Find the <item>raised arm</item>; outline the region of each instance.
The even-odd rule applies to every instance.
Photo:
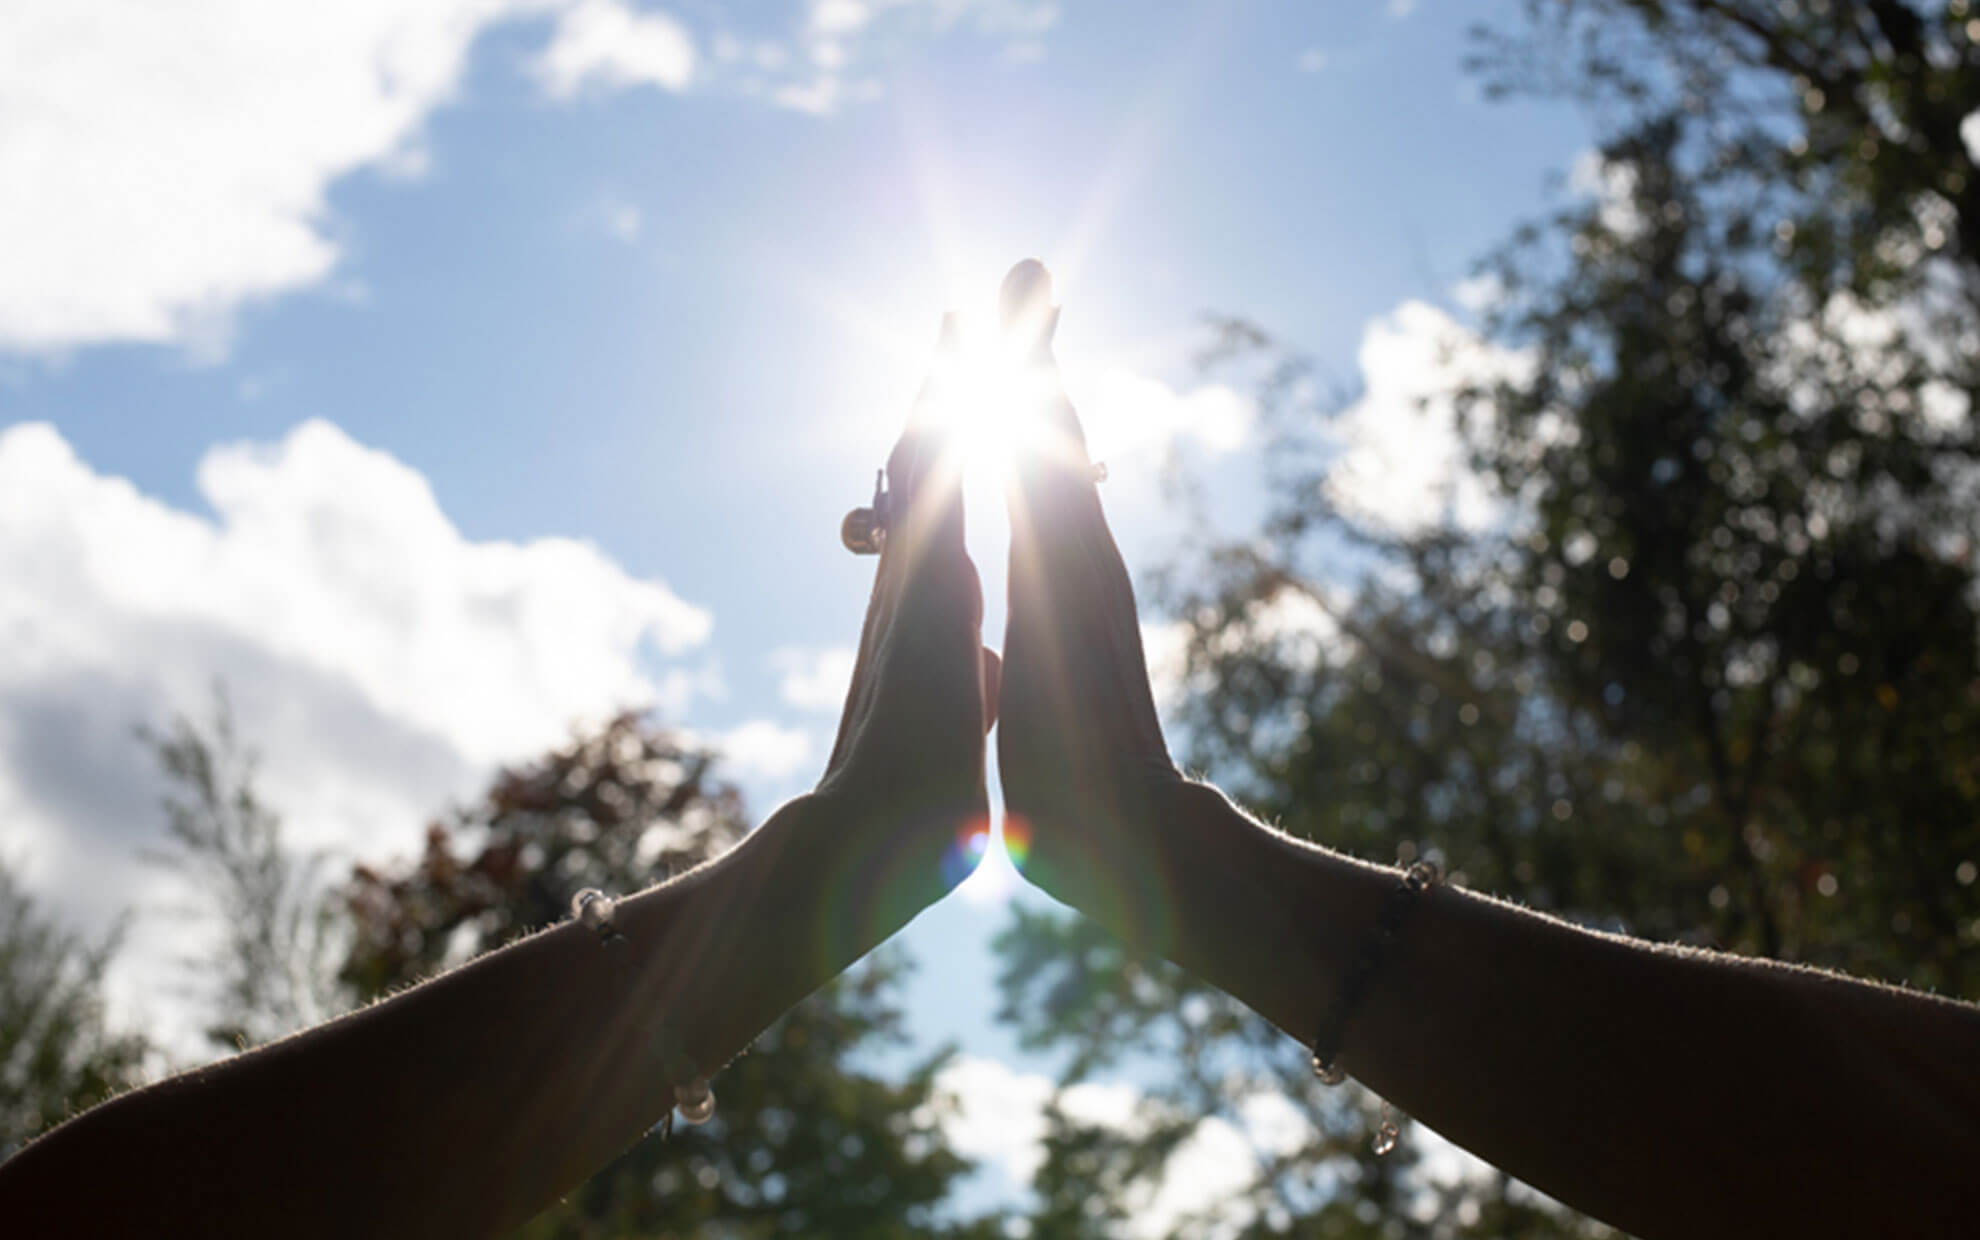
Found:
[[[1824,973],[1601,935],[1464,891],[1435,886],[1414,902],[1363,1003],[1348,1017],[1339,1062],[1352,1075],[1456,1142],[1575,1207],[1645,1236],[1972,1234],[1980,1198],[1980,1009]],[[1149,689],[1131,586],[1101,509],[1077,420],[1062,393],[1044,411],[1054,434],[1024,462],[1011,498],[1010,602],[999,749],[1007,809],[1034,828],[1026,877],[1128,940],[1200,973],[1306,1043],[1335,1012],[1345,975],[1401,876],[1294,840],[1248,818],[1213,788],[1185,780],[1169,759]]]
[[[1980,1202],[1980,1008],[1829,973],[1596,933],[1467,891],[1434,886],[1415,900],[1364,1001],[1348,1017],[1339,1063],[1348,1073],[1459,1144],[1577,1208],[1643,1236],[1868,1235],[1971,1235]],[[1167,938],[1149,944],[1221,986],[1305,1043],[1335,1014],[1344,974],[1400,876],[1291,839],[1245,816],[1213,788],[1182,782],[1140,824],[1162,854],[1180,909]]]
[[[698,870],[616,904],[610,936],[569,921],[370,1007],[269,1046],[117,1098],[70,1121],[0,1165],[0,1232],[11,1235],[384,1236],[480,1236],[504,1232],[544,1208],[646,1132],[674,1106],[676,1084],[720,1068],[781,1013],[877,944],[947,890],[943,861],[959,830],[985,813],[982,732],[994,710],[995,660],[980,648],[981,591],[965,552],[954,461],[917,419],[888,462],[898,516],[882,555],[839,739],[819,790],[786,804],[732,851]]]

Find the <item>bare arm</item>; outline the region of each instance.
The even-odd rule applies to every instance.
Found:
[[[1466,891],[1436,886],[1414,906],[1365,1003],[1349,1020],[1340,1063],[1359,1080],[1458,1143],[1577,1208],[1642,1235],[1970,1235],[1980,1203],[1980,1008],[1827,973],[1595,933]],[[1201,877],[1184,884],[1183,928],[1162,950],[1231,992],[1303,1042],[1313,1037],[1338,997],[1342,973],[1399,876],[1288,838],[1249,819],[1211,788],[1179,784],[1162,833],[1183,841],[1173,858]]]
[[[1463,891],[1435,887],[1414,907],[1367,1000],[1347,1025],[1341,1066],[1453,1140],[1575,1207],[1647,1236],[1971,1234],[1980,1201],[1980,1009],[1822,973],[1600,935]],[[1248,818],[1214,789],[1186,781],[1170,761],[1149,689],[1131,584],[1100,507],[1077,418],[1061,393],[1040,414],[1055,433],[1021,465],[1011,503],[1010,603],[999,749],[1007,809],[1034,827],[1027,878],[1136,945],[1159,952],[1229,991],[1304,1043],[1315,1036],[1398,874],[1295,841]]]
[[[727,855],[617,906],[615,943],[567,922],[378,1004],[270,1046],[115,1099],[72,1120],[0,1165],[0,1231],[17,1235],[478,1236],[501,1232],[532,1217],[635,1140],[672,1108],[683,1057],[711,1075],[784,1011],[891,934],[961,877],[942,863],[961,827],[986,816],[983,733],[995,715],[996,659],[980,647],[981,590],[965,549],[958,470],[946,440],[918,412],[887,463],[897,510],[879,565],[838,740],[818,791],[787,804]]]
[[[626,942],[610,943],[568,921],[378,1004],[261,1049],[111,1100],[29,1146],[0,1168],[0,1216],[21,1234],[354,1235],[487,1235],[525,1221],[638,1138],[673,1106],[673,1082],[662,1062],[662,1021],[678,1049],[712,1072],[774,1018],[838,970],[819,940],[818,856],[846,826],[830,801],[810,796],[790,803],[720,860],[620,904],[615,921]],[[835,945],[840,952],[869,946],[883,927],[869,924]]]

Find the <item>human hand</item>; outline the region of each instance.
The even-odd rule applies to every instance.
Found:
[[[981,644],[982,592],[976,571],[965,550],[960,461],[951,429],[941,414],[944,374],[957,346],[953,321],[945,318],[936,362],[885,468],[891,512],[837,741],[814,798],[831,806],[846,835],[835,842],[855,889],[847,893],[860,912],[859,940],[877,943],[965,877],[981,854],[967,844],[971,833],[989,830],[984,776],[984,734],[997,717],[999,660]]]
[[[1009,605],[998,751],[1008,820],[1027,823],[1033,835],[1024,875],[1031,881],[1130,940],[1165,950],[1190,848],[1174,836],[1175,803],[1192,789],[1170,759],[1152,696],[1130,578],[1105,519],[1079,419],[1059,380],[1051,339],[1057,312],[1050,304],[1050,279],[1034,261],[1014,267],[1004,286],[1005,331],[1016,335],[1037,381],[1022,386],[1037,405],[1010,415],[1035,420],[1025,435],[1010,494]]]

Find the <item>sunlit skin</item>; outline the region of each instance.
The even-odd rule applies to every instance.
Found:
[[[1050,283],[1022,271],[996,343],[974,353],[953,329],[885,471],[897,504],[880,559],[839,734],[824,777],[719,860],[618,903],[616,945],[567,922],[352,1015],[97,1106],[0,1165],[0,1224],[23,1235],[416,1236],[498,1234],[529,1218],[646,1132],[672,1100],[677,1054],[716,1070],[787,1009],[968,877],[997,841],[986,798],[984,732],[995,724],[1006,808],[1002,845],[1025,877],[1134,944],[1201,973],[1303,1042],[1319,1026],[1398,875],[1283,836],[1179,772],[1169,757],[1147,678],[1132,587],[1102,508],[1078,419],[1057,378]],[[1962,1235],[1980,1210],[1980,1010],[1808,969],[1667,949],[1584,930],[1446,886],[1422,896],[1347,1030],[1340,1061],[1353,1075],[1471,1150],[1575,1207],[1647,1236]],[[961,478],[969,456],[1010,459],[1009,612],[1003,663],[981,645],[982,588],[964,545]]]

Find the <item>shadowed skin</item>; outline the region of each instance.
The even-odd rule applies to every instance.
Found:
[[[362,1010],[271,1045],[118,1097],[64,1124],[0,1165],[0,1232],[16,1236],[486,1236],[507,1232],[583,1181],[670,1111],[679,1053],[714,1073],[782,1013],[888,937],[968,872],[944,860],[958,834],[987,816],[983,736],[996,714],[997,657],[980,646],[981,588],[964,548],[959,465],[919,404],[886,467],[898,517],[879,563],[837,743],[816,791],[789,802],[722,858],[617,904],[615,945],[569,921]]]
[[[1032,831],[1026,877],[1122,936],[1200,973],[1303,1041],[1326,1019],[1345,970],[1399,875],[1289,838],[1247,817],[1212,787],[1186,780],[1171,762],[1149,688],[1131,584],[1101,508],[1077,415],[1056,382],[1050,274],[1028,262],[1005,282],[1005,323],[1052,394],[1039,409],[1009,411],[1044,423],[1012,486],[1007,665],[980,646],[981,586],[964,550],[958,462],[920,402],[887,467],[899,517],[885,541],[839,735],[824,778],[719,860],[618,904],[616,946],[569,922],[484,957],[371,1008],[95,1107],[0,1165],[0,1222],[19,1235],[476,1236],[503,1232],[555,1200],[644,1133],[673,1102],[663,1045],[707,1067],[727,1062],[778,1015],[898,929],[961,876],[940,864],[954,837],[985,814],[983,731],[996,721],[1007,810]],[[1980,1213],[1980,1009],[1810,970],[1661,947],[1586,931],[1459,889],[1435,888],[1420,898],[1347,1032],[1340,1063],[1369,1085],[1464,1146],[1575,1207],[1647,1236],[1964,1235]]]
[[[1827,973],[1597,934],[1464,890],[1437,886],[1418,899],[1363,1003],[1351,1016],[1338,1062],[1361,1081],[1457,1143],[1580,1210],[1645,1236],[1972,1235],[1980,1203],[1980,1008]],[[1010,500],[1009,604],[998,747],[1007,814],[1032,828],[1027,878],[1129,941],[1199,973],[1305,1043],[1328,1021],[1345,972],[1401,875],[1292,839],[1248,817],[1213,787],[1185,779],[1170,758],[1149,686],[1130,579],[1105,520],[1078,419],[1057,380],[1050,339],[1057,315],[1034,306],[1020,316],[1037,331],[1029,352],[1052,394],[1034,411],[1049,432],[1019,465]]]

